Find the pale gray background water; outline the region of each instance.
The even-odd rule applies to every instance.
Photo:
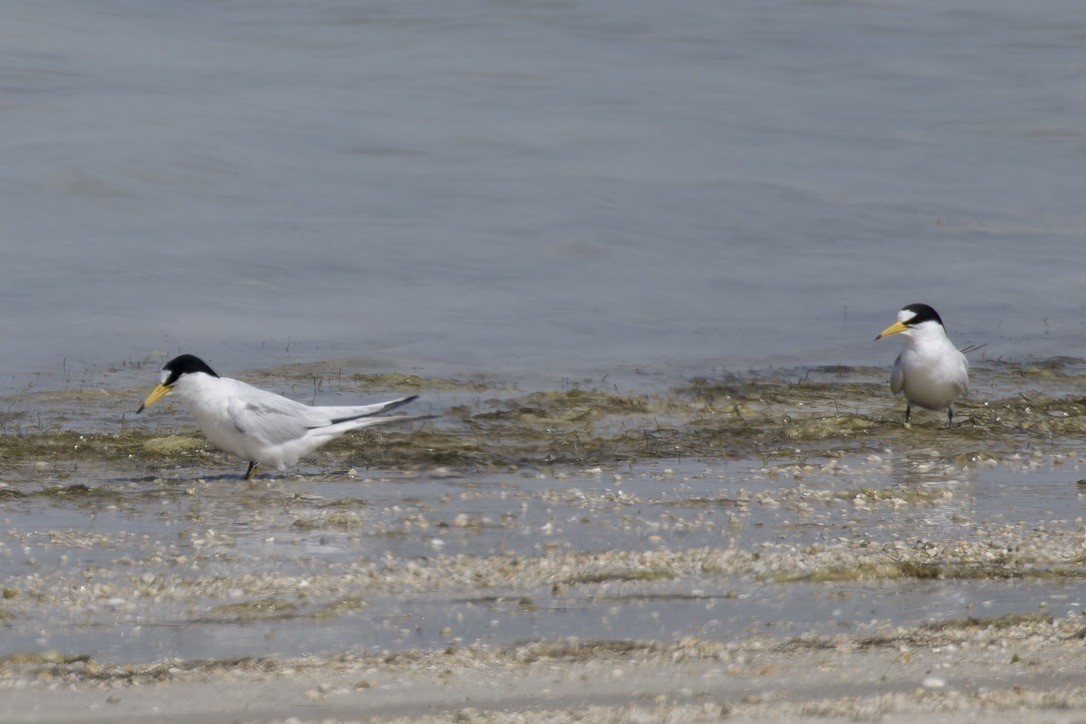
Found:
[[[762,0],[445,2],[75,0],[10,1],[0,9],[0,239],[0,390],[22,389],[30,373],[99,367],[180,349],[201,354],[228,372],[290,360],[363,355],[399,366],[523,375],[603,374],[618,368],[674,366],[691,372],[812,363],[890,363],[898,345],[871,341],[905,302],[926,301],[940,309],[958,343],[988,343],[987,355],[1006,358],[1083,353],[1086,207],[1086,7],[1076,0],[1036,3],[993,0],[896,2],[766,2]]]

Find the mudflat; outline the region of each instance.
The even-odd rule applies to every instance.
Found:
[[[906,429],[880,369],[841,367],[693,379],[620,390],[600,379],[530,390],[486,374],[451,378],[349,375],[349,363],[290,367],[249,376],[255,384],[334,403],[397,390],[417,392],[438,419],[348,436],[289,471],[243,481],[244,464],[210,448],[181,409],[133,420],[130,413],[141,393],[120,374],[54,393],[26,392],[7,401],[0,429],[0,517],[1,718],[5,721],[122,721],[589,720],[717,720],[1045,721],[1080,718],[1086,706],[1081,658],[1086,634],[1082,517],[1086,369],[1073,360],[976,366],[973,395],[950,430],[940,414],[918,415]]]

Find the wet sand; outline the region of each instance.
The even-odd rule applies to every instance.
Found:
[[[664,721],[763,720],[858,721],[1076,721],[1086,712],[1086,677],[1081,668],[1082,633],[1051,626],[979,622],[953,631],[896,631],[876,640],[855,640],[847,636],[785,642],[761,637],[732,642],[685,641],[672,644],[598,643],[528,644],[498,650],[473,648],[444,652],[274,660],[259,659],[211,662],[164,662],[143,666],[102,666],[91,663],[7,666],[1,682],[5,688],[0,710],[6,721],[342,721]]]
[[[1078,360],[1055,360],[1031,365],[976,365],[973,396],[950,431],[939,414],[923,414],[906,430],[880,370],[844,367],[660,382],[622,388],[598,379],[530,389],[483,374],[449,378],[352,374],[349,360],[255,372],[248,379],[302,399],[315,395],[334,404],[405,389],[423,394],[423,411],[443,412],[441,419],[350,436],[308,459],[298,471],[240,480],[245,465],[207,447],[180,409],[132,420],[136,373],[111,372],[69,391],[24,394],[7,401],[2,424],[0,615],[6,630],[0,661],[0,717],[5,721],[267,720],[657,720],[774,719],[1045,721],[1080,717],[1086,693],[1080,663],[1086,632],[1082,518],[1086,369]]]

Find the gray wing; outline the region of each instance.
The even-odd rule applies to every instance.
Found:
[[[891,389],[893,394],[897,395],[903,390],[904,380],[904,371],[902,363],[902,357],[900,354],[893,365],[891,380]]]
[[[232,423],[239,432],[249,435],[266,444],[280,444],[303,437],[309,428],[325,423],[323,416],[315,420],[310,407],[289,399],[245,384],[231,397],[228,407],[228,413]]]
[[[301,438],[311,430],[362,418],[368,418],[397,408],[417,398],[412,396],[385,402],[359,406],[310,406],[239,382],[228,406],[229,417],[238,431],[252,436],[266,444],[280,444]]]
[[[964,354],[960,354],[961,389],[961,393],[966,395],[969,391],[969,381],[968,377],[969,365],[967,358]]]
[[[417,395],[410,396],[373,404],[354,406],[315,406],[307,408],[310,412],[314,419],[324,419],[323,423],[316,423],[311,426],[315,427],[375,416],[394,410],[417,399]]]

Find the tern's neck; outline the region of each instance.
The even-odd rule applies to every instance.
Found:
[[[207,397],[208,390],[216,386],[221,379],[201,372],[193,372],[181,376],[174,385],[173,392],[183,401],[190,405]]]

